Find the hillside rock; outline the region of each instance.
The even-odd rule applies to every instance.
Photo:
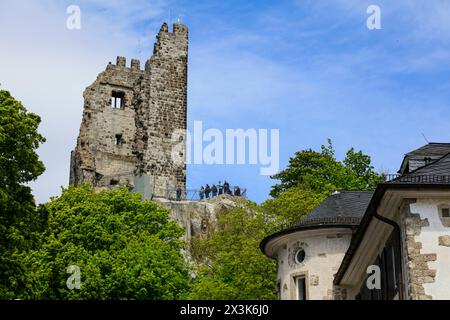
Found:
[[[217,227],[217,221],[220,213],[237,207],[244,207],[248,200],[246,198],[226,195],[221,195],[219,196],[199,201],[176,201],[164,199],[156,199],[154,200],[171,211],[170,216],[183,228],[186,230],[183,239],[187,244],[191,244],[191,239],[195,237],[205,237]]]

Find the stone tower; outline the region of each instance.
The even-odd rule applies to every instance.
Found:
[[[171,33],[165,22],[159,31],[152,55],[145,65],[145,69],[141,70],[139,61],[133,59],[129,68],[124,57],[118,57],[115,65],[110,63],[93,84],[86,88],[84,95],[84,108],[81,126],[75,150],[71,152],[70,183],[76,185],[87,181],[97,188],[112,188],[125,185],[143,194],[144,198],[156,197],[167,198],[175,197],[176,189],[180,187],[184,194],[186,186],[185,138],[182,132],[186,131],[187,111],[187,80],[188,30],[186,26],[176,23]]]

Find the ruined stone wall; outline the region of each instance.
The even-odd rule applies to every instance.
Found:
[[[187,123],[187,64],[188,42],[188,29],[184,26],[175,23],[173,32],[168,32],[166,24],[162,27],[155,44],[153,56],[147,61],[145,69],[150,73],[150,80],[145,89],[145,95],[150,95],[150,99],[144,99],[141,108],[149,110],[148,121],[151,125],[147,126],[146,134],[148,138],[147,143],[148,147],[144,149],[140,163],[140,173],[148,173],[155,177],[156,195],[164,194],[169,190],[174,190],[179,186],[185,191],[185,178],[186,174],[185,161],[185,148],[180,149],[178,156],[182,159],[181,163],[175,163],[172,158],[172,153],[175,149],[175,145],[180,143],[182,136],[175,134],[177,131],[186,129]]]
[[[141,70],[139,61],[133,59],[129,68],[124,57],[118,57],[115,65],[110,63],[93,84],[84,91],[84,110],[77,145],[71,156],[70,183],[77,185],[83,182],[88,182],[99,188],[105,187],[110,188],[125,185],[133,188],[135,176],[146,176],[152,185],[153,197],[166,197],[169,191],[173,194],[178,186],[185,191],[186,172],[184,159],[185,141],[173,136],[175,129],[186,130],[187,96],[187,74],[188,30],[184,25],[175,24],[173,32],[169,32],[167,25],[164,23],[157,37],[153,55],[146,63],[145,70]],[[175,162],[171,159],[175,144],[181,146],[180,151],[181,161]],[[121,96],[122,104],[120,108],[112,108],[111,99],[116,93]],[[120,136],[120,144],[116,143]]]

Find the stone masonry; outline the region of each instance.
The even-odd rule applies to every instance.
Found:
[[[430,268],[428,262],[436,260],[436,253],[421,253],[422,246],[421,242],[416,241],[416,236],[420,235],[423,227],[429,227],[428,218],[422,219],[419,213],[412,213],[408,210],[410,205],[406,205],[407,215],[405,220],[406,226],[406,239],[408,262],[409,282],[409,298],[415,300],[429,300],[433,298],[426,294],[423,285],[425,283],[430,283],[435,281],[436,274],[436,270]]]
[[[178,23],[173,25],[173,31],[164,23],[159,31],[152,55],[145,65],[145,69],[141,70],[139,61],[133,59],[129,68],[124,57],[118,57],[115,65],[111,63],[84,92],[84,108],[81,126],[75,150],[71,152],[70,183],[76,185],[87,182],[100,189],[121,186],[135,187],[136,180],[140,178],[140,183],[150,188],[152,197],[168,198],[173,196],[178,186],[185,192],[186,185],[185,140],[182,132],[186,131],[187,111],[187,81],[188,31],[187,27]],[[173,158],[174,153],[179,159]]]

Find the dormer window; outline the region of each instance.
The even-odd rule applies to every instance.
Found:
[[[116,91],[112,91],[111,100],[111,107],[114,109],[122,109],[124,106],[124,96],[125,96],[124,92]]]

